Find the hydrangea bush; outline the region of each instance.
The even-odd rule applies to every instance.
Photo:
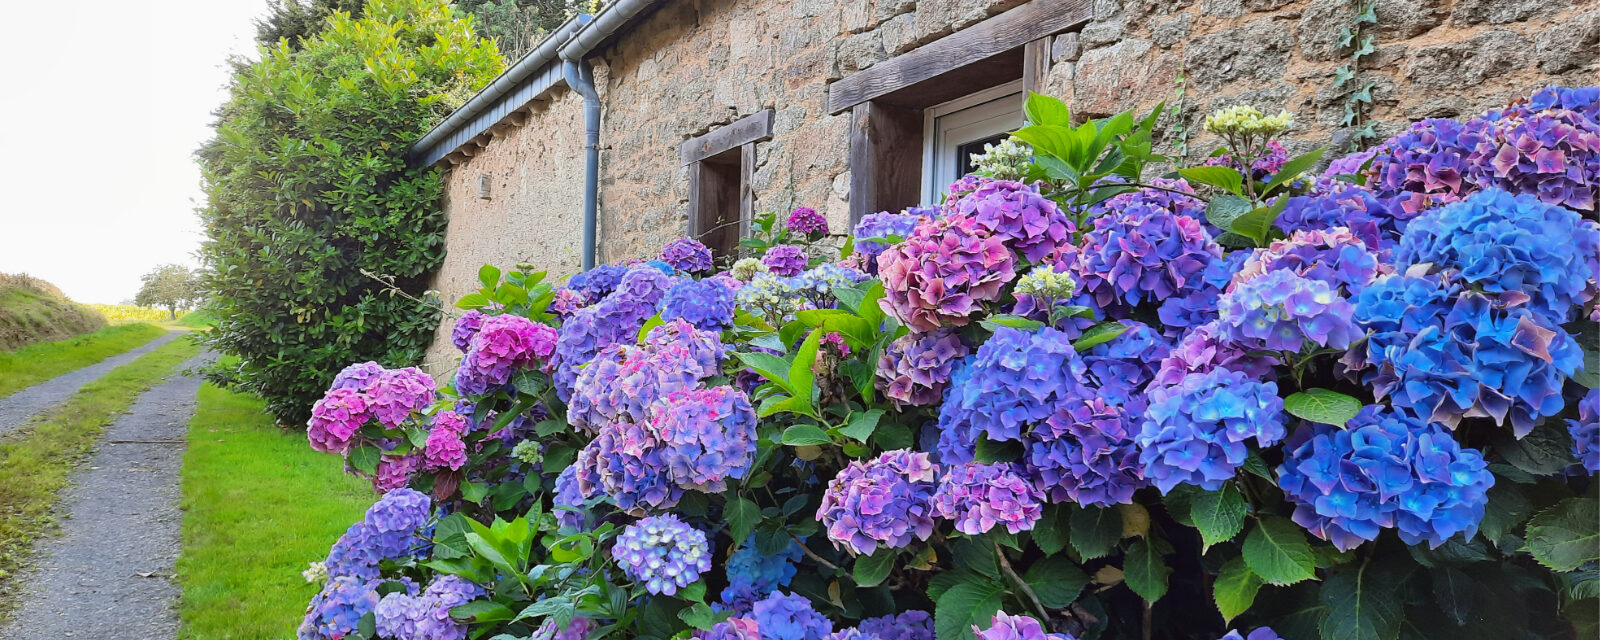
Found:
[[[1027,121],[1003,154],[952,186],[941,206],[868,215],[837,244],[814,209],[761,217],[739,255],[720,265],[693,239],[669,242],[655,261],[601,266],[556,285],[541,274],[486,267],[451,336],[464,360],[442,384],[416,370],[352,364],[314,406],[307,440],[371,479],[383,497],[305,574],[320,586],[298,634],[303,639],[1086,640],[1100,638],[1327,640],[1476,637],[1593,638],[1600,595],[1600,408],[1595,341],[1600,226],[1594,219],[1596,89],[1552,89],[1467,121],[1426,120],[1367,153],[1333,160],[1319,177],[1320,150],[1292,158],[1276,139],[1293,121],[1239,106],[1206,122],[1227,143],[1208,161],[1161,176],[1150,142],[1156,115],[1074,123],[1061,102],[1031,95]]]

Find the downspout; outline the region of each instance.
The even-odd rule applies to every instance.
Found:
[[[586,271],[595,267],[597,246],[599,146],[601,103],[593,82],[592,68],[586,60],[563,59],[562,65],[564,78],[567,85],[584,98],[585,141],[584,145],[585,161],[584,192],[582,231],[582,255],[581,268]]]

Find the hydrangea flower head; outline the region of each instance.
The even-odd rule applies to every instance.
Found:
[[[1575,309],[1593,297],[1587,283],[1600,269],[1600,226],[1565,207],[1541,203],[1534,195],[1514,195],[1498,189],[1488,189],[1419,217],[1410,224],[1395,254],[1400,269],[1422,264],[1458,271],[1463,281],[1512,305],[1525,300],[1530,308],[1564,322],[1574,318]]]
[[[559,528],[580,530],[584,528],[587,501],[591,496],[585,495],[581,489],[578,479],[578,466],[570,465],[557,476],[555,483],[555,492],[552,501]]]
[[[863,635],[875,636],[880,640],[935,640],[935,631],[933,618],[928,612],[919,610],[908,610],[892,616],[884,616],[862,620],[857,627]]]
[[[918,223],[919,215],[908,211],[900,213],[881,212],[863,216],[853,231],[855,251],[863,257],[862,263],[875,270],[877,263],[876,258],[890,245],[886,240],[892,236],[903,238],[910,235]]]
[[[368,509],[362,520],[352,524],[331,548],[323,567],[329,576],[349,576],[365,580],[377,579],[379,562],[409,556],[426,548],[425,529],[431,513],[431,502],[425,494],[404,488],[387,493]]]
[[[773,274],[786,277],[798,275],[808,267],[809,257],[804,248],[797,245],[775,245],[767,250],[762,257],[762,261]]]
[[[1167,386],[1177,385],[1187,374],[1208,372],[1219,368],[1247,373],[1252,378],[1267,378],[1278,361],[1272,355],[1253,355],[1251,350],[1231,340],[1219,326],[1216,320],[1189,330],[1161,362],[1153,380],[1152,385]]]
[[[793,278],[780,276],[769,272],[763,272],[755,275],[749,283],[739,289],[735,295],[736,306],[764,319],[775,326],[781,326],[791,320],[796,312],[811,308],[811,303],[793,282]]]
[[[742,258],[735,262],[732,266],[729,273],[734,279],[740,282],[750,282],[759,274],[770,273],[770,268],[758,258]]]
[[[1590,389],[1578,403],[1578,419],[1568,421],[1568,429],[1573,442],[1572,448],[1574,455],[1589,473],[1600,473],[1600,389]]]
[[[1205,130],[1218,135],[1242,135],[1264,137],[1276,136],[1288,130],[1293,124],[1293,115],[1286,111],[1281,111],[1278,115],[1267,116],[1254,107],[1247,105],[1236,105],[1215,112],[1206,116],[1204,123]]]
[[[411,474],[422,466],[422,457],[420,453],[413,452],[408,454],[400,455],[386,453],[381,456],[372,481],[375,490],[382,494],[406,487],[411,479]]]
[[[982,434],[991,440],[1020,440],[1033,426],[1043,422],[1054,413],[1057,405],[1080,390],[1086,366],[1063,333],[1049,328],[1027,331],[1010,328],[1002,328],[980,347],[970,368],[970,377],[965,383],[950,386],[940,410],[940,419],[974,434]]]
[[[1162,361],[1171,351],[1172,345],[1152,327],[1131,319],[1119,322],[1126,327],[1124,332],[1111,340],[1094,346],[1081,355],[1085,368],[1084,379],[1095,387],[1097,395],[1114,404],[1121,405],[1131,402],[1154,377]]]
[[[694,238],[677,238],[664,245],[660,254],[660,260],[676,270],[691,273],[702,272],[711,270],[713,263],[711,252],[704,244]]]
[[[1150,206],[1164,209],[1173,214],[1199,219],[1203,218],[1206,202],[1194,196],[1194,190],[1183,178],[1151,178],[1149,184],[1155,188],[1142,187],[1122,193],[1090,206],[1088,211],[1091,217],[1098,217],[1136,205]],[[1124,179],[1118,176],[1111,176],[1095,184],[1096,188],[1116,187],[1124,183]]]
[[[559,336],[554,328],[516,315],[504,314],[487,318],[472,341],[461,363],[457,376],[457,390],[463,393],[475,395],[485,393],[509,383],[516,372],[533,368],[548,360],[553,353]]]
[[[1260,627],[1249,632],[1248,635],[1241,635],[1239,631],[1235,630],[1231,630],[1224,636],[1217,640],[1283,640],[1276,632],[1269,627]]]
[[[651,329],[641,347],[619,344],[608,345],[580,372],[569,402],[568,421],[572,426],[592,432],[611,422],[625,421],[643,424],[650,420],[650,408],[655,401],[671,393],[700,387],[701,380],[719,374],[724,351],[717,334],[697,330],[680,318]]]
[[[728,556],[726,563],[726,574],[729,585],[723,590],[721,598],[722,604],[735,611],[748,611],[753,603],[780,588],[788,586],[796,574],[796,564],[802,558],[802,552],[797,545],[790,543],[778,554],[768,555],[758,550],[753,533],[742,545]]]
[[[463,314],[456,322],[452,329],[451,337],[452,343],[462,354],[467,352],[472,340],[477,334],[481,327],[484,320],[489,316],[476,309],[472,309]]]
[[[1091,392],[1078,394],[1057,405],[1056,412],[1025,440],[1024,464],[1034,485],[1050,502],[1059,503],[1070,501],[1083,505],[1107,506],[1131,502],[1134,492],[1147,485],[1139,460],[1140,450],[1134,439],[1138,432],[1139,406],[1127,407],[1112,403]]]
[[[790,280],[792,286],[813,305],[819,308],[830,307],[835,303],[834,291],[843,288],[850,288],[870,277],[866,274],[856,269],[832,263],[824,263],[801,273]]]
[[[1328,230],[1339,227],[1345,228],[1362,240],[1367,247],[1383,255],[1389,254],[1397,243],[1409,221],[1419,215],[1420,211],[1408,210],[1404,207],[1405,197],[1397,195],[1381,196],[1372,190],[1355,184],[1326,179],[1316,184],[1309,194],[1289,198],[1284,209],[1274,221],[1274,226],[1288,235],[1296,231]]]
[[[321,591],[310,601],[303,621],[297,631],[297,640],[339,640],[356,632],[360,620],[377,606],[379,599],[376,589],[377,581],[369,582],[348,576],[338,576],[329,580]]]
[[[1216,368],[1208,373],[1186,375],[1176,386],[1151,388],[1148,393],[1149,405],[1136,442],[1140,447],[1146,477],[1165,494],[1178,484],[1193,484],[1208,490],[1218,490],[1248,458],[1247,440],[1254,439],[1259,447],[1274,445],[1285,437],[1285,417],[1275,382],[1258,382],[1242,373]]]
[[[426,440],[423,455],[423,462],[429,468],[459,470],[467,461],[465,446],[461,436],[466,433],[468,427],[466,418],[456,412],[446,410],[434,415],[433,426]]]
[[[973,624],[973,630],[976,634],[978,640],[1077,640],[1069,634],[1047,633],[1042,625],[1037,619],[1023,615],[1013,616],[1001,611],[994,615],[989,627],[981,629]]]
[[[619,283],[623,275],[629,271],[628,267],[617,265],[601,265],[571,277],[568,282],[567,287],[582,293],[586,299],[592,302],[596,302],[603,299],[613,292]]]
[[[763,640],[755,619],[734,617],[715,624],[710,630],[697,631],[691,636],[697,640]]]
[[[343,454],[349,450],[352,440],[363,425],[372,417],[367,395],[355,389],[335,387],[331,389],[313,405],[307,433],[312,448],[323,452]]]
[[[673,479],[680,487],[708,492],[726,491],[727,480],[744,478],[755,458],[757,416],[744,393],[730,386],[670,392],[654,403],[650,427],[662,445],[661,458]]]
[[[828,226],[826,218],[814,209],[807,207],[800,207],[793,210],[788,216],[785,222],[785,228],[792,233],[804,236],[820,236],[828,234]]]
[[[1015,294],[1058,300],[1070,299],[1076,294],[1077,282],[1069,272],[1056,270],[1052,265],[1047,264],[1033,268],[1019,279],[1014,289]]]
[[[988,464],[970,462],[951,467],[944,475],[932,500],[933,515],[954,521],[957,530],[970,535],[980,535],[1002,524],[1009,533],[1014,534],[1032,529],[1042,514],[1041,496],[1031,483],[1010,464]]]
[[[1302,277],[1323,282],[1344,295],[1352,295],[1371,282],[1387,268],[1379,262],[1378,256],[1365,242],[1345,228],[1334,227],[1326,230],[1294,231],[1290,238],[1274,241],[1268,246],[1252,253],[1232,280],[1231,287],[1235,287],[1273,271],[1286,270]]]
[[[1402,196],[1401,207],[1409,213],[1419,212],[1436,203],[1455,202],[1477,190],[1477,186],[1465,178],[1472,168],[1468,156],[1475,143],[1476,133],[1464,132],[1461,123],[1447,119],[1425,119],[1412,124],[1409,129],[1379,145],[1367,172],[1367,186],[1375,191],[1379,197]]]
[[[414,366],[398,369],[387,369],[374,380],[367,392],[368,406],[372,416],[388,429],[397,428],[414,413],[420,411],[434,401],[435,385],[431,378]]]
[[[1040,194],[1037,189],[1023,183],[1005,180],[990,180],[955,201],[953,206],[946,206],[951,215],[970,218],[992,237],[1000,239],[1005,246],[1033,263],[1044,261],[1057,252],[1061,246],[1070,243],[1075,226],[1053,201]]]
[[[1551,104],[1542,110],[1534,110],[1524,102],[1498,114],[1492,112],[1469,121],[1464,129],[1480,133],[1469,153],[1470,179],[1482,188],[1497,188],[1580,211],[1594,212],[1600,187],[1600,122],[1589,116]]]
[[[640,330],[645,322],[655,314],[658,303],[673,283],[673,279],[652,268],[630,270],[611,296],[579,311],[562,324],[551,363],[555,366],[551,376],[559,398],[563,401],[569,401],[581,367],[588,364],[602,348],[614,344],[635,344]]]
[[[1246,251],[1233,251],[1224,255],[1221,259],[1213,260],[1201,275],[1200,283],[1183,295],[1169,298],[1161,302],[1157,310],[1157,316],[1162,324],[1164,334],[1172,338],[1178,338],[1189,329],[1213,322],[1220,316],[1218,307],[1222,293],[1253,253]]]
[[[1239,284],[1222,297],[1220,326],[1229,340],[1249,348],[1299,353],[1308,343],[1343,350],[1360,337],[1360,330],[1351,319],[1352,304],[1325,282],[1300,276],[1288,269],[1279,269]]]
[[[564,321],[581,309],[588,306],[589,302],[580,291],[566,287],[562,287],[554,290],[552,301],[548,310]]]
[[[623,511],[660,510],[676,506],[684,490],[672,482],[662,455],[663,446],[652,430],[642,425],[618,421],[603,426],[595,438],[579,452],[575,463],[582,471],[577,477],[579,491],[586,495],[604,493]]]
[[[706,331],[719,332],[732,324],[734,312],[734,291],[714,279],[699,280],[684,280],[674,285],[660,301],[660,314],[663,320],[684,319],[699,329]]]
[[[833,631],[833,623],[815,610],[809,599],[797,594],[787,594],[776,590],[770,596],[753,604],[751,617],[755,622],[763,640],[819,640]]]
[[[885,347],[878,360],[876,384],[878,389],[898,406],[931,405],[940,401],[950,381],[954,365],[971,352],[957,333],[947,327],[925,333],[910,333],[891,342]]]
[[[1076,269],[1081,290],[1092,295],[1098,306],[1107,307],[1120,303],[1133,307],[1144,302],[1158,302],[1174,296],[1182,296],[1202,285],[1204,273],[1211,262],[1222,256],[1222,250],[1205,232],[1194,218],[1174,214],[1162,208],[1137,204],[1114,213],[1096,218],[1093,229],[1086,234]]]
[[[912,330],[927,332],[944,325],[961,326],[969,323],[969,316],[982,308],[983,303],[1000,300],[1002,287],[1015,277],[1015,258],[1002,239],[993,236],[972,218],[954,217],[936,221],[924,220],[905,241],[890,247],[877,257],[878,270],[885,289],[880,305]]]
[[[366,390],[385,369],[375,362],[368,361],[349,365],[336,375],[329,389],[341,389]]]
[[[648,592],[659,595],[671,595],[697,581],[701,573],[708,572],[711,567],[710,551],[705,533],[685,523],[672,513],[642,519],[626,527],[616,540],[610,553],[628,577],[643,584]]]
[[[830,481],[817,514],[818,519],[826,528],[829,539],[837,546],[848,549],[857,554],[870,555],[881,545],[890,548],[904,547],[916,539],[925,539],[932,533],[934,525],[931,501],[935,490],[938,470],[925,453],[896,450],[885,452],[873,460],[852,462]]]
[[[450,609],[485,595],[485,590],[471,582],[454,575],[439,575],[420,596],[412,592],[393,592],[383,597],[374,610],[376,629],[379,636],[401,640],[466,640],[468,626],[451,618]]]
[[[1471,538],[1484,514],[1488,490],[1495,481],[1479,451],[1461,447],[1444,429],[1371,404],[1342,428],[1313,424],[1311,436],[1289,451],[1278,470],[1280,486],[1295,505],[1294,521],[1344,551],[1376,538],[1382,528],[1395,528],[1407,544],[1426,542],[1435,548],[1459,532]]]

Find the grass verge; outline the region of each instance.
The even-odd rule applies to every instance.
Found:
[[[214,640],[292,637],[316,588],[300,577],[310,561],[322,561],[332,543],[376,500],[368,482],[344,474],[340,458],[310,450],[303,433],[278,429],[258,397],[222,390],[208,383],[201,387],[196,415],[191,423],[182,473],[183,505],[183,547],[177,568],[182,591],[180,638]]]
[[[10,352],[0,353],[0,398],[37,383],[100,361],[110,356],[125,352],[165,334],[166,330],[147,323],[109,326],[93,333],[60,341],[32,344]]]
[[[166,378],[178,365],[197,354],[200,348],[189,340],[175,340],[85,385],[76,394],[29,425],[0,440],[0,619],[5,618],[12,606],[9,582],[23,563],[33,542],[55,525],[54,504],[61,489],[65,487],[75,466],[92,452],[103,430],[143,392]]]

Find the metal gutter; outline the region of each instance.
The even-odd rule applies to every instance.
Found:
[[[522,57],[493,81],[410,146],[411,156],[424,165],[436,162],[455,149],[440,150],[435,149],[483,114],[495,108],[502,99],[545,69],[546,65],[558,61],[558,52],[574,35],[590,23],[591,15],[579,14],[560,25],[546,37],[537,48]],[[478,135],[482,131],[473,131],[472,136]]]
[[[580,60],[606,39],[621,29],[638,14],[665,0],[614,0],[599,11],[588,24],[583,27],[560,48],[560,57],[565,60],[574,61]]]

